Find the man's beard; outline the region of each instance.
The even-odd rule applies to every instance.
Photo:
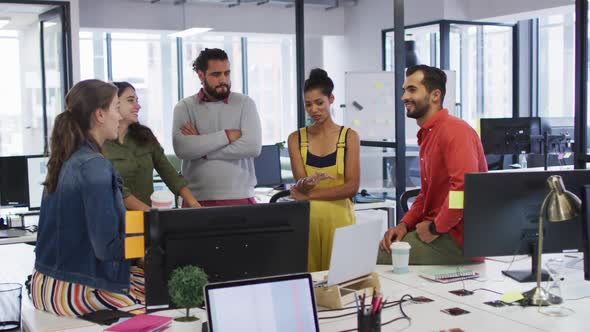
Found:
[[[208,94],[212,97],[218,100],[222,100],[226,99],[229,95],[231,90],[231,85],[223,84],[221,84],[215,87],[213,87],[208,83],[206,79],[204,81],[204,88],[207,93]],[[226,92],[218,92],[217,93],[216,88],[226,86]]]
[[[414,110],[410,112],[406,107],[406,111],[407,109],[406,116],[409,118],[417,119],[421,118],[427,113],[429,109],[429,105],[427,103],[421,104],[419,104],[415,102],[413,102],[414,106]]]

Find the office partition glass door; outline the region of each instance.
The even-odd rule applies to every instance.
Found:
[[[431,66],[440,67],[440,33],[439,24],[428,25],[409,28],[405,29],[406,41],[414,41],[415,49],[415,54],[418,60],[418,64],[425,64]],[[384,35],[384,70],[389,71],[393,71],[394,57],[394,31],[386,31]]]
[[[68,61],[66,57],[67,41],[64,27],[65,17],[65,12],[64,7],[58,7],[43,13],[39,16],[41,40],[42,98],[44,106],[44,112],[45,131],[44,129],[45,143],[44,152],[48,153],[48,143],[53,127],[53,123],[56,116],[64,110],[65,95],[69,86],[69,74]]]

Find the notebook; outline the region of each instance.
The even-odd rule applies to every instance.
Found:
[[[377,220],[372,220],[366,222],[349,226],[337,228],[334,234],[330,264],[327,281],[327,287],[355,279],[370,274],[375,270],[378,251],[378,244],[383,235],[382,230],[382,223]]]
[[[458,268],[438,268],[422,271],[420,274],[421,277],[430,280],[442,283],[449,283],[462,280],[478,278],[479,274],[475,271]]]
[[[309,273],[287,275],[207,284],[204,289],[209,331],[213,332],[238,331],[245,332],[262,332],[319,331],[319,327],[311,276]]]
[[[163,331],[171,325],[172,321],[172,317],[166,317],[154,315],[148,315],[147,314],[133,317],[120,323],[113,325],[106,329],[104,331],[117,332],[152,332]]]

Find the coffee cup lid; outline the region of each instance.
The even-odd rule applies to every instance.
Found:
[[[392,249],[411,249],[411,245],[409,243],[405,242],[393,242],[390,247]]]
[[[156,202],[165,203],[174,201],[174,193],[173,195],[170,191],[160,190],[152,193],[150,197],[151,201]]]

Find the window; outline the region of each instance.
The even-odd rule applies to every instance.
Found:
[[[0,115],[2,119],[0,123],[0,155],[19,155],[42,154],[44,147],[44,133],[42,91],[39,44],[39,34],[38,21],[20,30],[0,30],[0,72],[4,78],[0,82],[0,95],[3,105],[0,109]]]
[[[538,47],[539,51],[538,96],[538,115],[542,117],[574,117],[574,40],[575,36],[574,21],[574,12],[564,14],[547,16],[539,18],[539,40]]]
[[[436,24],[405,29],[406,36],[405,41],[415,41],[415,50],[418,60],[418,64],[425,64],[431,66],[440,66],[440,48],[439,25]],[[394,31],[388,31],[385,35],[385,71],[392,71],[394,62]]]
[[[80,49],[81,75],[82,79],[95,78],[107,80],[111,71],[113,81],[127,81],[135,86],[142,108],[140,112],[140,122],[150,127],[168,154],[173,154],[171,132],[174,106],[180,98],[196,94],[201,87],[201,83],[192,68],[192,64],[203,48],[220,48],[227,52],[231,65],[232,91],[248,94],[255,101],[261,119],[263,144],[273,144],[286,140],[287,136],[297,128],[294,37],[290,35],[254,35],[250,36],[209,32],[179,39],[170,36],[170,32],[117,32],[81,31],[80,36]],[[182,53],[178,64],[178,45],[180,41]]]
[[[273,144],[286,140],[289,134],[297,129],[297,115],[295,95],[296,88],[294,42],[291,36],[257,36],[247,38],[248,52],[247,56],[248,62],[248,88],[249,96],[255,101],[261,121],[263,144]]]
[[[135,88],[142,108],[139,114],[139,121],[150,128],[154,133],[167,153],[172,153],[171,135],[173,112],[174,106],[178,100],[178,83],[176,57],[176,40],[167,33],[111,33],[112,43],[112,69],[113,81],[126,81],[132,84]]]
[[[456,114],[476,128],[479,118],[497,118],[512,117],[513,111],[512,95],[513,77],[512,51],[513,49],[512,26],[490,25],[450,24],[450,70],[456,71],[458,77],[456,91],[457,91]]]
[[[108,80],[107,68],[106,45],[106,34],[101,32],[83,31],[79,33],[80,39],[80,74],[81,80],[90,79],[99,79],[104,81]]]

